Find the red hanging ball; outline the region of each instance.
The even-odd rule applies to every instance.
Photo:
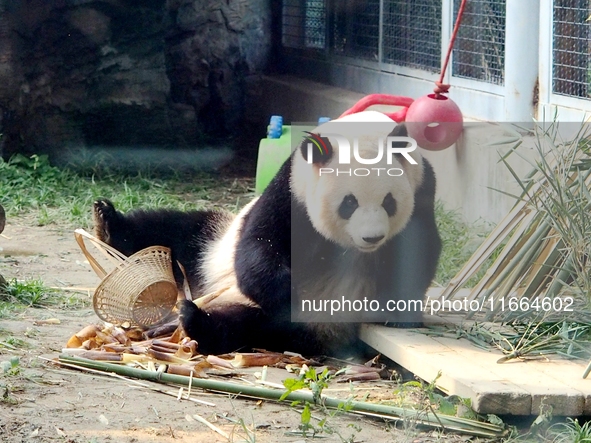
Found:
[[[405,119],[409,136],[415,139],[419,147],[429,150],[436,151],[446,149],[455,143],[461,135],[463,128],[463,116],[458,106],[449,98],[441,94],[431,94],[419,98],[410,105]]]

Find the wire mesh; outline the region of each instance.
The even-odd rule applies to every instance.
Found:
[[[358,59],[412,67],[433,72],[439,72],[442,55],[442,0],[354,0],[350,1],[332,0],[283,0],[283,46],[297,48],[329,48],[331,54],[342,55]],[[506,0],[471,0],[467,5],[453,53],[452,73],[456,77],[468,78],[502,85],[504,80],[505,36],[505,18]],[[462,0],[454,0],[454,18]],[[378,60],[381,52],[382,60]]]
[[[438,71],[441,66],[441,48],[442,4],[441,0],[384,0],[383,21],[383,61],[389,63],[432,71]]]
[[[334,3],[331,13],[332,19],[331,48],[333,54],[348,56],[368,60],[378,61],[379,27],[379,20],[380,4],[379,0],[356,0],[348,2],[342,1]]]
[[[282,43],[284,47],[301,48],[310,48],[323,49],[326,45],[326,0],[284,0],[282,11]]]
[[[552,89],[554,93],[575,97],[587,98],[591,97],[591,91],[590,87],[591,77],[590,47],[591,43],[590,35],[591,29],[588,19],[591,14],[591,6],[588,0],[554,0],[553,13],[553,62]]]
[[[452,74],[456,77],[475,79],[494,84],[502,85],[504,81],[505,35],[505,22],[506,0],[472,0],[467,3],[453,52]],[[454,19],[457,15],[461,0],[454,0]]]

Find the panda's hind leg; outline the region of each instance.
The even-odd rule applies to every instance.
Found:
[[[105,243],[110,244],[113,237],[117,235],[117,232],[121,231],[125,223],[124,216],[116,210],[112,202],[107,199],[102,198],[94,201],[93,206],[94,233],[97,238]]]
[[[142,249],[148,246],[158,244],[157,242],[149,243],[154,232],[158,232],[158,226],[143,226],[137,223],[143,218],[143,214],[139,213],[135,216],[123,213],[117,210],[111,201],[104,198],[95,200],[92,208],[94,223],[94,232],[96,237],[100,240],[116,249],[125,255],[129,256]]]

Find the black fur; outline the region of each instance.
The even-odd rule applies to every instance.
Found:
[[[390,294],[395,294],[394,298],[400,300],[423,300],[427,290],[435,274],[441,250],[441,240],[439,236],[435,219],[434,205],[435,187],[435,176],[432,167],[427,160],[423,159],[424,176],[422,185],[415,194],[415,206],[413,214],[405,229],[393,238],[385,248],[384,253],[379,261],[381,269],[393,269],[392,274],[380,273],[380,279],[378,283],[378,299],[393,298]],[[422,313],[407,310],[402,314],[393,314],[390,323],[395,326],[404,327],[416,327],[422,325]]]
[[[93,203],[93,215],[95,226],[95,236],[106,243],[128,256],[150,246],[158,245],[167,247],[171,249],[174,276],[180,290],[183,286],[183,274],[177,265],[177,261],[183,265],[186,271],[192,294],[200,294],[201,284],[200,261],[202,257],[204,246],[220,236],[217,228],[220,224],[232,219],[233,215],[220,211],[190,211],[186,212],[170,210],[137,210],[124,214],[116,210],[113,204],[108,199],[99,199]]]
[[[204,354],[221,354],[243,349],[248,350],[254,347],[268,347],[268,349],[279,349],[280,342],[268,341],[274,336],[267,336],[265,332],[268,320],[263,312],[259,308],[247,306],[239,303],[221,304],[215,304],[207,310],[200,309],[193,303],[184,299],[179,305],[180,309],[180,319],[186,334],[190,337],[198,341],[199,351]]]

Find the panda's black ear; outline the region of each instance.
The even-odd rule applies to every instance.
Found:
[[[403,123],[398,123],[389,135],[389,137],[408,137],[408,131],[406,125]],[[395,148],[404,148],[408,147],[408,141],[401,141],[399,142],[392,142],[391,146]],[[408,160],[400,153],[394,153],[395,157],[400,161],[403,167],[408,165]]]
[[[327,163],[333,157],[334,150],[329,140],[325,137],[321,137],[317,134],[305,131],[306,135],[302,141],[299,148],[301,154],[307,162],[318,165]]]
[[[394,136],[407,137],[408,135],[407,126],[403,123],[398,123],[389,135],[390,136]],[[400,142],[399,146],[393,145],[396,147],[403,147],[407,145],[403,142]]]

